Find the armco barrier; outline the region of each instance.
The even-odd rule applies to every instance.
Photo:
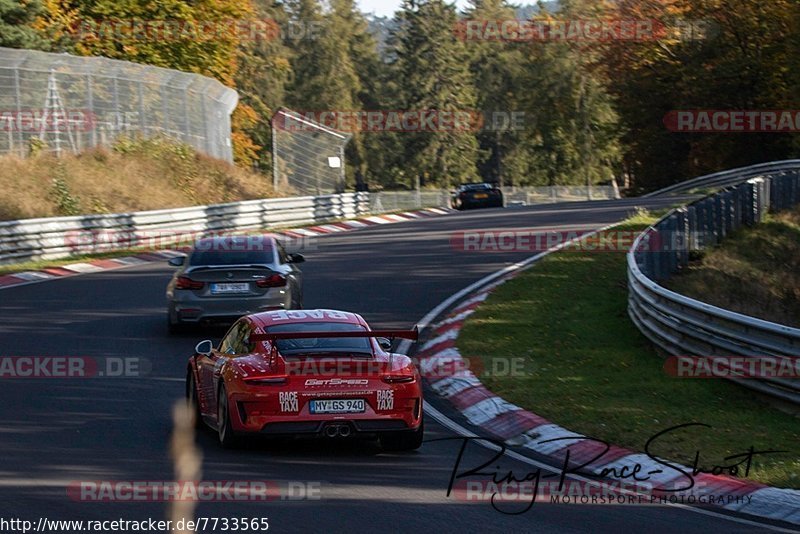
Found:
[[[0,265],[35,260],[46,260],[66,257],[79,252],[83,254],[136,247],[153,239],[154,234],[163,233],[159,238],[159,245],[169,245],[169,232],[191,233],[238,231],[305,225],[358,216],[362,214],[433,207],[448,207],[450,202],[449,191],[417,191],[385,192],[370,193],[366,192],[256,200],[223,204],[117,214],[46,218],[0,222]],[[544,191],[547,202],[586,199],[586,188],[554,188],[537,188],[537,194]],[[596,200],[616,198],[612,187],[596,187],[590,189],[591,197]],[[93,232],[113,234],[113,242],[101,237],[94,248],[90,238]],[[533,188],[517,189],[527,194],[530,202],[539,202],[532,195]]]
[[[724,173],[725,187],[721,191],[671,211],[637,238],[627,256],[629,291],[629,315],[640,330],[661,350],[672,356],[721,356],[790,358],[800,356],[800,329],[769,322],[713,306],[670,291],[658,283],[689,263],[689,252],[717,244],[728,234],[744,225],[752,225],[760,222],[768,211],[788,208],[800,202],[800,160],[753,166]],[[730,378],[741,384],[791,403],[800,405],[800,380],[788,378],[767,378],[757,380]],[[692,188],[719,186],[720,175],[711,175],[712,186],[692,179]]]
[[[334,195],[298,197],[245,201],[234,203],[118,214],[32,219],[0,222],[0,265],[32,260],[61,258],[75,254],[130,248],[152,239],[154,234],[163,234],[158,243],[168,245],[170,232],[206,233],[249,230],[312,224],[338,219],[356,217],[369,211],[369,193],[347,193]],[[104,233],[113,234],[114,239],[98,239],[96,251],[89,236]]]
[[[800,168],[800,160],[788,160],[784,161],[771,162],[719,172],[680,182],[642,196],[646,198],[673,194],[682,194],[689,193],[695,190],[702,190],[717,189],[740,183],[746,179],[772,173],[784,171],[792,171]]]

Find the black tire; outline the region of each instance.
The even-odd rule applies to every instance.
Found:
[[[193,373],[191,368],[187,369],[186,386],[186,396],[187,402],[193,410],[195,418],[195,428],[200,428],[204,426],[204,423],[201,414],[197,394],[197,389]]]
[[[289,295],[289,309],[299,310],[303,308],[302,300],[302,296],[297,294],[298,292],[296,287],[293,284],[289,286],[288,297]]]
[[[424,421],[422,421],[418,429],[414,431],[408,431],[387,433],[380,435],[380,443],[382,448],[386,451],[406,451],[419,449],[423,442],[424,434]]]
[[[302,300],[299,298],[295,298],[297,299],[293,299],[292,309],[296,309],[298,310],[303,309]]]
[[[228,400],[224,385],[220,386],[217,402],[218,425],[218,433],[220,444],[225,448],[235,448],[239,442],[238,438],[230,427],[230,413]]]
[[[167,329],[169,334],[172,335],[180,334],[186,332],[187,329],[185,324],[181,324],[180,322],[173,322],[170,312],[168,310],[167,315]]]
[[[302,297],[297,295],[297,291],[293,283],[290,282],[287,286],[286,297],[286,301],[284,304],[284,309],[290,309],[294,310],[298,309],[302,309]]]

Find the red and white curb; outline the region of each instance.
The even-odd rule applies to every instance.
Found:
[[[456,341],[464,322],[497,287],[530,267],[546,253],[542,253],[487,277],[453,296],[422,319],[420,326],[430,337],[414,352],[421,373],[433,391],[457,410],[474,426],[480,428],[484,436],[502,440],[508,445],[528,449],[547,457],[556,465],[562,465],[568,450],[571,465],[579,465],[599,456],[599,460],[586,464],[585,471],[597,475],[610,472],[610,468],[641,465],[641,473],[655,472],[648,481],[659,489],[684,488],[689,480],[676,470],[691,474],[692,468],[669,462],[678,469],[667,469],[649,456],[612,445],[604,454],[605,446],[511,403],[489,391],[471,371],[456,347]],[[676,496],[691,494],[703,502],[729,510],[800,525],[800,491],[770,487],[759,483],[727,476],[701,473],[694,476],[694,487],[688,491],[674,492]],[[398,349],[405,353],[410,346],[406,344]]]
[[[160,262],[183,254],[174,250],[155,250],[124,257],[92,260],[32,271],[26,271],[4,275],[0,275],[0,290],[25,285],[85,274],[124,268],[151,262]],[[278,237],[282,236],[294,239],[308,237],[315,237],[335,233],[348,232],[378,225],[404,222],[426,217],[433,217],[448,214],[453,210],[442,208],[427,208],[418,210],[391,214],[377,215],[301,228],[276,230],[269,232]]]

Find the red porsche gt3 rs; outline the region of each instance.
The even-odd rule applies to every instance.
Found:
[[[217,349],[208,339],[198,344],[194,355],[189,358],[186,383],[186,395],[196,412],[198,424],[202,422],[217,430],[222,446],[231,446],[242,436],[258,434],[276,436],[317,436],[334,439],[355,436],[377,436],[385,450],[408,450],[420,448],[423,436],[423,397],[420,373],[409,357],[389,352],[392,337],[416,339],[418,331],[373,331],[360,315],[347,312],[321,309],[268,311],[241,317],[229,330]]]

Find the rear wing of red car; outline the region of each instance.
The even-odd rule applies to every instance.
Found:
[[[280,332],[251,334],[249,339],[251,343],[265,341],[269,341],[285,339],[331,338],[365,338],[374,337],[401,338],[417,341],[419,333],[417,326],[410,330],[368,330],[348,331],[288,332]]]

